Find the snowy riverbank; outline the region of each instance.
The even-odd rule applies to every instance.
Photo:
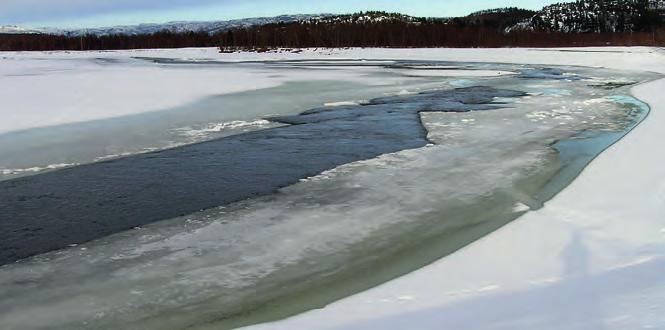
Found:
[[[159,65],[147,65],[145,59],[184,60],[215,64],[248,62],[255,61],[323,59],[354,59],[391,60],[395,59],[568,65],[656,71],[664,56],[650,47],[624,48],[543,49],[360,49],[306,50],[301,53],[242,53],[220,54],[216,48],[75,52],[0,52],[0,99],[14,111],[3,112],[4,119],[0,124],[0,134],[16,130],[94,120],[157,111],[193,102],[209,96],[234,93],[276,86],[292,81],[313,80],[343,80],[381,85],[380,79],[369,80],[365,77],[368,71],[360,67],[352,73],[339,74],[336,70],[291,73],[287,76],[275,76],[266,71],[228,66],[214,70],[201,70],[197,67],[185,68],[171,68],[167,62]],[[438,74],[465,76],[469,71],[431,71],[415,70],[409,74],[416,76]],[[505,74],[505,72],[475,71],[474,76]],[[44,109],[43,100],[48,100],[49,110]],[[47,111],[58,115],[44,115]],[[117,70],[119,63],[124,69]]]
[[[401,278],[333,304],[323,309],[257,328],[288,329],[334,328],[339,329],[638,329],[657,329],[665,327],[665,223],[665,161],[663,131],[665,124],[665,79],[634,87],[633,94],[653,107],[649,117],[630,134],[591,163],[578,179],[540,210],[528,213],[514,222],[446,258]],[[477,60],[594,66],[651,71],[665,73],[665,57],[659,50],[618,48],[605,53],[587,52],[583,49],[567,52],[523,50],[497,50],[489,57],[490,51],[432,50],[445,59],[458,59],[463,53],[466,60]],[[415,56],[425,56],[426,50],[416,50]]]
[[[633,94],[653,107],[649,117],[630,134],[595,160],[576,181],[538,211],[529,212],[516,221],[457,252],[413,273],[322,308],[282,321],[255,327],[273,329],[375,329],[624,329],[665,327],[665,233],[665,159],[662,130],[665,125],[665,79],[634,87]],[[208,96],[276,86],[289,81],[312,79],[332,79],[380,84],[388,78],[369,76],[363,67],[341,74],[333,69],[323,76],[320,70],[308,72],[306,67],[296,75],[277,75],[254,69],[235,70],[233,66],[214,72],[159,64],[159,68],[148,66],[145,57],[169,60],[186,59],[217,64],[258,60],[349,59],[388,60],[396,59],[570,65],[659,72],[665,74],[665,53],[649,48],[581,48],[560,50],[501,49],[389,49],[308,50],[301,53],[219,54],[216,49],[190,49],[71,53],[0,53],[0,98],[21,111],[7,111],[0,132],[121,116],[174,107]],[[125,64],[121,72],[105,66],[105,61],[119,61]],[[50,100],[51,111],[61,116],[44,116],[44,99]],[[78,301],[73,300],[67,310],[82,310]],[[372,216],[382,212],[387,216],[397,212],[377,209],[371,211]],[[49,313],[28,316],[33,320],[39,316],[50,322]],[[54,85],[66,86],[72,93],[65,93]],[[218,243],[220,237],[212,235],[211,242]],[[118,279],[128,278],[121,271]],[[64,315],[60,309],[52,315]]]

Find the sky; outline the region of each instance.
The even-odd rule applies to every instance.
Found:
[[[349,13],[363,10],[383,10],[417,16],[440,17],[461,16],[477,10],[509,6],[536,9],[558,1],[544,0],[0,0],[0,25],[18,25],[26,27],[41,27],[45,26],[71,28],[92,27],[146,23],[156,23],[187,20],[192,21],[224,20],[242,18],[272,16],[288,14]]]

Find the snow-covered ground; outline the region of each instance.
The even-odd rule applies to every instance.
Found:
[[[652,111],[647,119],[630,134],[595,160],[576,181],[538,211],[530,212],[512,223],[440,261],[398,279],[317,310],[282,321],[254,327],[272,329],[322,329],[612,329],[665,328],[665,222],[665,140],[661,132],[665,124],[665,79],[634,87],[633,94],[651,105]],[[146,50],[115,52],[65,53],[0,53],[0,100],[16,111],[3,111],[0,132],[119,116],[174,107],[206,96],[274,86],[290,81],[309,79],[340,79],[368,82],[362,68],[342,77],[333,69],[328,73],[300,71],[288,76],[275,76],[262,70],[228,67],[224,73],[191,68],[153,67],[134,57],[152,57],[222,62],[240,62],[256,60],[345,59],[396,59],[493,62],[584,66],[647,71],[665,73],[665,51],[649,48],[582,48],[561,50],[505,49],[379,49],[307,50],[302,53],[220,54],[214,49]],[[108,58],[127,63],[120,72],[103,64]],[[53,88],[54,85],[66,86],[69,93]],[[40,79],[25,73],[32,70]],[[43,109],[46,98],[50,109]],[[486,72],[491,75],[504,72]]]
[[[196,101],[206,97],[278,86],[288,81],[341,79],[349,81],[359,81],[366,71],[356,69],[355,74],[340,77],[338,71],[315,72],[299,71],[283,76],[251,67],[227,66],[217,66],[213,71],[194,66],[185,68],[153,63],[136,57],[199,58],[219,57],[213,49],[190,49],[185,50],[158,51],[93,52],[77,53],[60,52],[48,53],[0,53],[0,97],[3,101],[2,121],[0,121],[0,134],[25,129],[109,118],[162,110]]]
[[[0,52],[0,99],[4,100],[0,114],[0,179],[25,175],[190,143],[270,126],[262,117],[270,115],[296,114],[307,109],[327,104],[342,105],[388,94],[409,93],[426,88],[440,87],[443,80],[457,77],[495,77],[510,73],[491,70],[419,70],[411,68],[388,70],[381,66],[392,65],[394,61],[331,61],[315,52],[309,55],[325,60],[302,62],[296,53],[272,54],[262,59],[290,59],[294,61],[252,61],[254,54],[220,54],[214,49],[179,49],[175,50],[154,50],[78,52]],[[442,79],[427,79],[433,72]],[[265,93],[276,93],[273,98]]]
[[[349,59],[392,59],[435,60],[575,65],[656,71],[662,60],[662,55],[650,48],[585,48],[586,53],[574,48],[569,51],[514,49],[377,49],[307,50],[302,53],[247,53],[219,54],[215,48],[191,48],[185,49],[84,52],[0,52],[0,97],[3,101],[3,106],[13,111],[3,111],[3,119],[0,123],[0,133],[38,127],[93,120],[161,110],[191,102],[209,96],[277,86],[285,82],[310,79],[359,81],[367,72],[361,69],[354,71],[318,71],[311,75],[304,71],[276,77],[269,72],[249,68],[225,67],[214,70],[150,65],[139,59],[148,57],[223,62],[243,62],[256,60]],[[460,74],[464,71],[436,71],[418,70],[410,75]],[[474,72],[474,75],[494,75],[506,72]],[[110,61],[127,62],[125,66],[112,65]]]
[[[633,94],[653,107],[649,117],[630,134],[591,163],[578,179],[540,210],[528,213],[516,221],[457,252],[431,265],[398,279],[317,310],[279,322],[254,327],[258,329],[610,329],[665,329],[665,218],[665,140],[662,134],[665,123],[665,79],[634,87]],[[643,48],[577,49],[571,52],[506,49],[496,50],[439,50],[367,51],[366,56],[374,58],[406,56],[449,60],[490,61],[521,63],[567,64],[641,70],[665,73],[665,55],[662,50]],[[353,51],[353,56],[362,56],[364,51]]]
[[[317,80],[343,80],[370,83],[365,77],[367,71],[360,68],[351,74],[347,71],[342,74],[335,70],[309,72],[303,71],[291,73],[287,76],[274,75],[267,71],[230,66],[213,70],[203,70],[194,66],[185,69],[181,67],[174,68],[167,65],[150,65],[140,58],[180,59],[219,62],[238,62],[279,60],[326,59],[388,59],[435,60],[574,65],[656,71],[663,56],[649,48],[620,48],[584,49],[594,52],[584,53],[576,49],[568,51],[513,49],[377,49],[307,50],[302,53],[245,53],[219,54],[215,48],[191,48],[184,49],[83,52],[0,52],[0,97],[8,111],[2,111],[3,119],[0,123],[0,133],[24,129],[101,119],[161,110],[191,102],[208,96],[233,93],[276,86],[288,81]],[[442,71],[410,70],[410,76],[463,75],[463,71]],[[474,76],[505,74],[509,72],[475,71]],[[126,64],[119,71],[117,62]]]

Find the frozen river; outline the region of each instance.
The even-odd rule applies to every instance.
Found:
[[[328,74],[331,79],[294,81],[267,88],[210,97],[180,107],[136,115],[5,133],[0,140],[2,263],[33,257],[1,267],[0,325],[30,329],[63,328],[224,328],[276,319],[319,306],[413,271],[462,247],[545,202],[567,185],[596,155],[623,136],[648,114],[647,106],[628,95],[629,86],[654,78],[649,75],[598,69],[420,61],[284,61],[235,64],[140,57],[134,61],[180,69],[219,70],[241,67],[270,76]],[[346,75],[360,76],[352,81],[339,78]]]

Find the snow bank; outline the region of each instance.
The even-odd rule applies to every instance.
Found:
[[[144,58],[148,57],[190,60],[206,60],[219,55],[214,49],[191,49],[185,50],[158,51],[77,52],[0,52],[0,99],[4,100],[0,111],[0,134],[25,129],[101,119],[169,109],[207,97],[277,86],[289,81],[316,80],[339,80],[358,81],[368,71],[361,69],[342,73],[332,70],[293,70],[287,75],[266,71],[255,65],[172,65],[156,63]]]
[[[503,49],[308,49],[300,53],[285,52],[271,53],[242,53],[220,54],[216,48],[189,48],[182,49],[73,52],[0,52],[0,97],[3,101],[3,107],[0,111],[0,134],[17,130],[93,120],[168,109],[211,96],[277,86],[288,81],[337,79],[367,83],[367,68],[360,67],[351,74],[337,70],[299,70],[280,75],[275,75],[247,62],[256,61],[295,60],[311,59],[338,64],[348,64],[350,59],[367,59],[368,64],[384,63],[389,65],[391,59],[508,62],[562,64],[598,66],[652,70],[663,57],[651,48],[592,48],[555,50]],[[505,72],[450,70],[402,70],[405,74],[421,76],[442,75],[490,76],[509,73]],[[146,58],[184,60],[211,63],[211,66],[173,66],[146,61]],[[243,67],[214,64],[235,63],[244,62]],[[634,59],[639,53],[640,62]]]
[[[665,189],[665,161],[663,129],[665,125],[665,79],[633,88],[634,95],[653,106],[650,116],[630,134],[591,163],[577,180],[539,211],[530,212],[516,221],[450,256],[401,278],[330,305],[326,308],[255,328],[284,329],[340,328],[345,329],[612,329],[665,328]],[[665,73],[665,57],[661,49],[637,48],[526,49],[379,49],[307,50],[301,53],[219,54],[213,49],[147,50],[115,52],[66,53],[0,53],[0,98],[4,101],[0,132],[11,130],[158,110],[212,94],[267,87],[300,77],[326,79],[322,71],[293,73],[287,77],[271,77],[260,71],[229,69],[222,71],[158,66],[132,57],[152,57],[239,62],[252,60],[345,59],[397,59],[467,61],[589,66]],[[126,61],[121,71],[107,66],[96,57]],[[66,86],[69,91],[56,90],[53,86]],[[45,99],[52,109],[42,109]]]
[[[438,262],[393,281],[335,303],[327,307],[278,322],[253,327],[257,329],[564,329],[665,329],[665,181],[665,161],[663,129],[665,125],[665,79],[633,88],[635,96],[652,105],[652,111],[646,121],[591,163],[578,179],[540,210],[531,212],[514,222]],[[603,49],[606,53],[587,52],[583,49],[567,52],[524,50],[408,50],[423,57],[440,55],[445,59],[456,59],[464,52],[466,60],[479,60],[582,65],[665,72],[665,58],[660,51],[646,48]],[[408,51],[397,51],[396,55],[402,55]]]
[[[662,72],[664,50],[647,47],[589,47],[585,48],[535,49],[513,48],[483,49],[448,49],[444,48],[408,49],[387,49],[381,48],[361,49],[357,48],[347,49],[307,49],[298,54],[286,52],[280,53],[244,53],[216,54],[216,49],[190,49],[184,50],[187,56],[212,58],[222,61],[279,60],[317,59],[338,60],[360,59],[375,60],[390,60],[395,59],[473,62],[517,63],[526,64],[571,65]],[[146,50],[141,52],[154,56],[175,57],[182,56],[182,50]]]

